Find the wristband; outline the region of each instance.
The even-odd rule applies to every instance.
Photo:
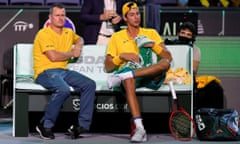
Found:
[[[163,58],[159,61],[161,62],[165,62],[169,64],[170,65],[171,64],[170,60],[166,58]]]
[[[118,64],[119,66],[121,62],[122,64],[122,60],[118,57],[120,56],[117,56],[112,59],[112,60],[114,64],[118,66]]]

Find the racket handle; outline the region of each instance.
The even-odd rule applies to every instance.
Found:
[[[176,94],[173,84],[172,80],[171,82],[170,80],[168,84],[171,91],[172,96],[175,101],[177,98]]]

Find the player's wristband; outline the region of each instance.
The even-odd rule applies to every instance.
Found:
[[[113,63],[118,66],[118,64],[119,66],[121,62],[122,64],[122,60],[118,57],[120,56],[117,56],[113,58]]]
[[[171,64],[170,60],[166,58],[163,58],[159,61],[161,62],[165,62],[169,64],[170,65]]]

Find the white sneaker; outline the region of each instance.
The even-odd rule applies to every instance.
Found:
[[[109,89],[111,89],[115,86],[119,86],[120,85],[122,80],[120,76],[117,74],[116,74],[109,76],[107,79],[107,85]]]
[[[135,130],[135,131],[132,137],[131,138],[131,142],[136,143],[142,142],[146,142],[147,140],[147,136],[146,131],[142,128],[137,127]]]

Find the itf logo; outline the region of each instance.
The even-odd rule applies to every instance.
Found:
[[[69,28],[70,28],[75,32],[76,32],[74,23],[70,20],[72,19],[70,19],[67,17],[66,16],[66,21],[64,27]],[[51,22],[49,18],[44,24],[44,27],[48,27],[49,26]]]
[[[14,25],[14,31],[19,32],[24,32],[28,29],[33,29],[34,25],[32,23],[28,23],[24,21],[16,21],[18,22],[14,23],[13,27]]]

